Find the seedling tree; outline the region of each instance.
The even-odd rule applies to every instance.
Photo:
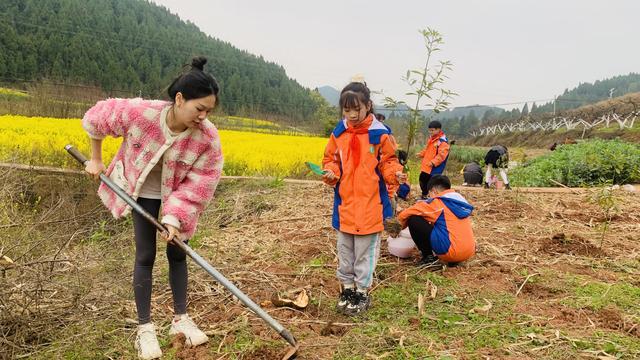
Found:
[[[435,114],[447,109],[450,104],[450,100],[457,94],[443,87],[443,82],[449,77],[445,74],[453,69],[450,61],[440,61],[434,66],[434,55],[441,50],[441,47],[444,43],[443,37],[438,31],[428,28],[419,31],[423,38],[426,51],[425,65],[421,69],[409,70],[402,79],[411,90],[405,94],[412,98],[411,105],[402,100],[397,100],[391,97],[385,97],[385,107],[395,109],[405,105],[408,109],[409,117],[407,126],[406,151],[411,153],[411,148],[425,118],[423,110],[431,110],[426,118],[430,118]]]
[[[611,186],[605,186],[595,192],[591,197],[591,201],[600,207],[603,217],[599,226],[601,230],[601,235],[600,248],[602,248],[605,237],[609,229],[612,218],[618,212],[619,208],[618,204],[620,199],[615,193],[616,189]]]

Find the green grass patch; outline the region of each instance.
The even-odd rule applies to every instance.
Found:
[[[328,255],[323,254],[321,255],[316,257],[312,259],[308,262],[306,266],[313,267],[321,267],[331,262],[331,260]]]
[[[640,287],[625,283],[612,283],[608,284],[602,282],[586,280],[581,277],[575,277],[570,284],[572,286],[575,297],[574,299],[567,300],[567,305],[579,308],[589,308],[595,310],[599,310],[609,305],[613,304],[626,312],[632,313],[640,311]]]

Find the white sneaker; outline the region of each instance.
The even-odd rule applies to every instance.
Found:
[[[146,360],[159,358],[163,355],[157,339],[154,325],[151,323],[146,323],[148,324],[139,325],[138,328],[136,339],[134,346],[138,352],[138,358]]]
[[[181,333],[185,335],[185,345],[189,347],[194,347],[206,343],[208,339],[207,335],[198,328],[197,326],[190,318],[187,314],[182,314],[184,315],[180,315],[178,320],[173,319],[169,333],[171,335],[175,335]]]

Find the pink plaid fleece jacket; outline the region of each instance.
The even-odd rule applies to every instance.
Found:
[[[198,218],[206,205],[212,198],[220,178],[223,165],[223,159],[218,132],[214,125],[208,120],[203,121],[198,128],[189,128],[177,136],[172,136],[166,123],[166,116],[171,104],[165,101],[136,99],[110,99],[99,102],[87,111],[81,123],[91,138],[102,139],[107,136],[123,137],[122,145],[105,173],[116,183],[136,200],[147,175],[158,161],[162,160],[162,180],[161,184],[162,210],[162,222],[179,228],[182,239],[188,239],[194,234]],[[132,209],[103,183],[98,190],[98,195],[116,219],[126,216]]]

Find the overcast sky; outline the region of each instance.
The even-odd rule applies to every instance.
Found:
[[[456,106],[476,104],[500,104],[550,98],[580,83],[640,71],[640,47],[637,42],[640,0],[477,0],[406,1],[356,0],[272,0],[268,1],[228,0],[152,0],[157,4],[165,6],[184,20],[190,20],[206,33],[283,66],[289,76],[310,89],[327,84],[340,90],[354,74],[362,74],[372,89],[400,98],[408,89],[401,79],[408,69],[420,68],[425,58],[423,40],[417,29],[431,27],[443,33],[445,42],[438,59],[452,61],[454,67],[446,86],[460,95],[453,101]]]

